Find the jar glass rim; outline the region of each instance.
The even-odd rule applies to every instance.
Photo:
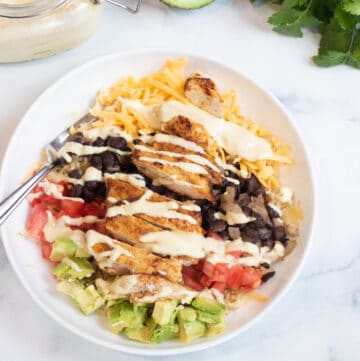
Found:
[[[8,3],[2,2],[4,0],[0,0],[0,17],[19,19],[32,17],[49,13],[53,11],[57,8],[65,4],[71,0],[34,0],[30,2],[15,4]]]

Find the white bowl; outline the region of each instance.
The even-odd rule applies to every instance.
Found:
[[[274,97],[240,73],[209,59],[189,54],[163,50],[143,50],[111,55],[93,61],[77,68],[59,80],[42,94],[29,109],[18,126],[11,140],[5,156],[1,174],[0,192],[2,197],[10,193],[22,180],[26,172],[37,162],[42,147],[82,112],[86,112],[96,93],[101,88],[111,84],[123,76],[131,74],[137,76],[145,75],[159,68],[167,58],[185,56],[189,58],[188,72],[200,71],[216,80],[221,89],[235,89],[238,94],[238,102],[243,113],[258,122],[263,124],[283,141],[292,145],[296,165],[285,170],[281,176],[282,182],[292,188],[302,204],[304,215],[298,245],[293,253],[275,267],[277,275],[261,288],[262,292],[271,298],[267,303],[252,303],[234,312],[228,317],[227,330],[224,334],[216,338],[204,339],[188,344],[182,344],[177,341],[168,342],[158,345],[150,345],[134,342],[124,337],[112,334],[101,319],[95,315],[88,317],[83,316],[67,297],[55,291],[55,281],[51,275],[49,266],[41,257],[41,253],[35,242],[23,237],[28,207],[25,201],[2,227],[2,238],[7,255],[14,270],[22,283],[34,300],[55,320],[66,328],[92,342],[116,350],[145,355],[165,355],[186,353],[203,349],[222,343],[243,332],[261,318],[287,290],[299,271],[309,246],[314,218],[314,189],[309,161],[304,147],[294,123],[287,111]]]

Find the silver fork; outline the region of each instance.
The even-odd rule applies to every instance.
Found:
[[[75,127],[75,128],[85,123],[91,123],[98,119],[94,117],[91,114],[87,113],[72,125],[63,131],[48,144],[45,147],[48,162],[29,179],[16,189],[0,203],[0,225],[2,225],[5,221],[13,212],[31,191],[50,171],[60,163],[60,159],[53,156],[60,150],[70,135],[70,130]]]

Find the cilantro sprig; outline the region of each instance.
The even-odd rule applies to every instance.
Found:
[[[278,0],[274,2],[281,3],[281,9],[273,14],[267,21],[274,26],[273,30],[281,34],[296,37],[303,37],[303,28],[310,28],[318,30],[321,34],[320,44],[318,54],[312,58],[314,63],[322,67],[329,67],[341,64],[346,64],[354,67],[360,69],[360,0]]]

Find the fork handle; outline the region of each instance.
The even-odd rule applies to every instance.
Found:
[[[44,166],[29,179],[14,191],[0,203],[0,225],[2,225],[5,221],[19,205],[31,191],[55,166],[55,161]]]

